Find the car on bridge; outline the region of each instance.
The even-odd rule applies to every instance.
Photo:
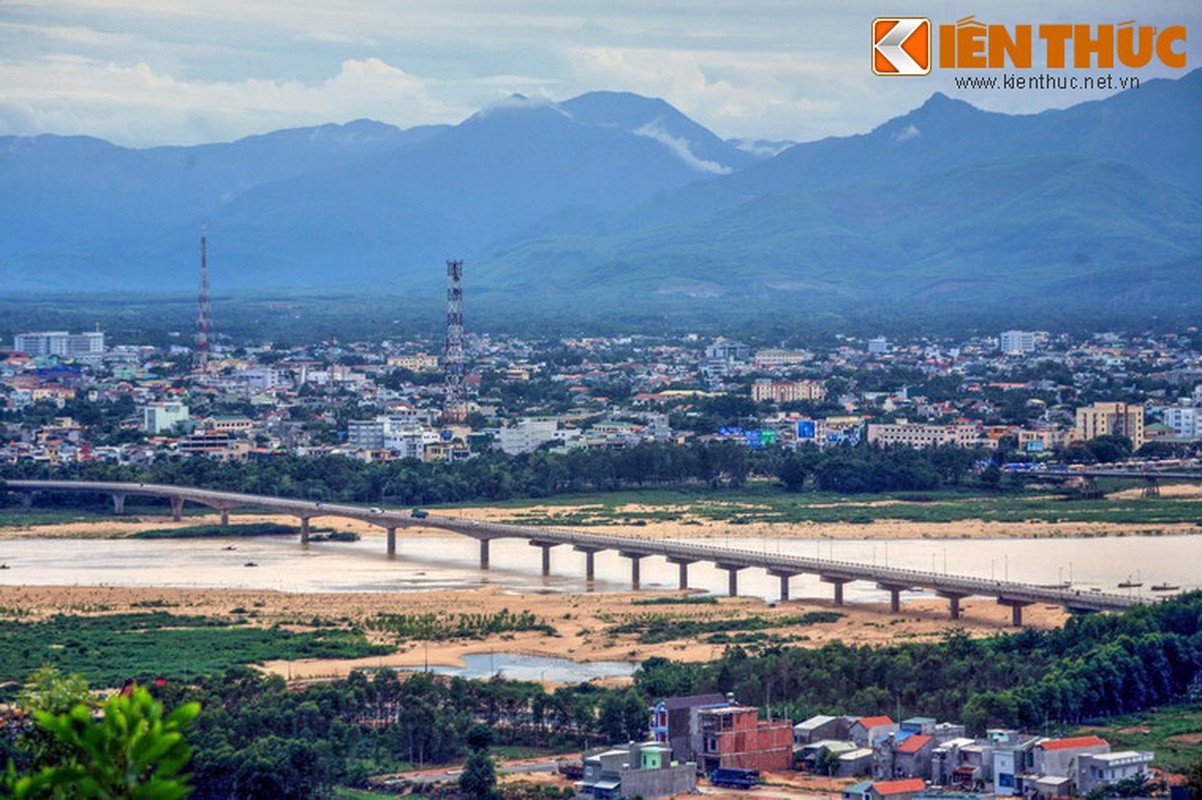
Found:
[[[419,508],[413,508],[410,513],[411,517],[419,519],[424,519],[428,517],[428,512]]]

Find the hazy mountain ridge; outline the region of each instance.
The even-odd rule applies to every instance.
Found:
[[[454,125],[405,130],[366,120],[270,133],[226,144],[130,150],[85,137],[0,137],[0,191],[23,200],[0,208],[0,275],[21,289],[192,288],[195,284],[199,225],[208,222],[213,282],[225,288],[361,286],[380,291],[431,291],[442,281],[441,260],[450,256],[467,258],[475,289],[515,297],[541,288],[583,304],[624,304],[631,298],[789,298],[800,305],[942,298],[959,302],[1026,302],[1075,285],[1094,295],[1146,303],[1202,300],[1202,286],[1175,286],[1202,254],[1202,171],[1192,133],[1202,127],[1202,70],[1175,81],[1156,81],[1107,99],[1028,116],[997,115],[936,93],[923,105],[864,134],[795,145],[767,158],[778,142],[756,147],[716,136],[663,101],[619,92],[595,92],[557,104],[517,97]]]

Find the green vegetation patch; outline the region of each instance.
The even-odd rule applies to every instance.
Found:
[[[842,613],[830,611],[815,611],[797,615],[774,617],[755,616],[736,619],[700,620],[679,617],[663,614],[641,614],[621,624],[611,627],[608,631],[610,635],[625,634],[635,634],[638,642],[644,644],[655,644],[680,639],[704,637],[711,634],[752,631],[828,623],[832,623],[843,617]]]
[[[636,599],[632,601],[632,605],[640,606],[657,605],[718,605],[718,599],[712,595],[690,595],[679,597],[656,597],[652,598]]]
[[[739,489],[622,491],[605,494],[564,496],[497,503],[515,512],[505,522],[524,525],[582,527],[643,524],[662,521],[704,521],[738,525],[765,523],[867,524],[891,520],[934,524],[976,520],[991,522],[1093,522],[1147,526],[1197,522],[1200,504],[1193,499],[1167,496],[1132,499],[1073,500],[1059,494],[1055,487],[1039,486],[1023,494],[972,494],[960,489],[937,490],[922,494],[902,493],[839,495],[827,492],[790,493],[767,483],[747,485]],[[547,507],[546,511],[526,511],[532,504]]]
[[[133,534],[128,538],[145,539],[171,539],[194,538],[266,536],[275,535],[297,535],[298,529],[294,526],[278,523],[262,522],[225,525],[216,524],[200,525],[142,531]]]
[[[1109,718],[1076,729],[1071,735],[1095,734],[1110,742],[1113,751],[1128,750],[1153,751],[1156,755],[1155,766],[1174,772],[1184,773],[1192,763],[1202,760],[1202,700],[1189,703],[1161,707],[1138,713]]]
[[[426,641],[441,641],[460,638],[483,638],[489,635],[511,632],[538,631],[553,636],[558,635],[557,630],[543,619],[527,611],[514,614],[507,609],[491,614],[479,613],[378,614],[367,622],[367,628],[393,633],[398,639],[408,639]]]
[[[53,664],[64,672],[82,674],[96,686],[118,686],[128,677],[162,676],[171,679],[186,679],[217,672],[235,666],[275,659],[322,658],[357,658],[389,652],[389,648],[369,644],[361,632],[346,630],[309,633],[257,628],[208,617],[181,615],[158,612],[93,616],[57,615],[41,622],[0,621],[0,699],[12,698],[22,680],[43,664]]]
[[[0,516],[0,528],[19,528],[55,525],[113,519],[111,513],[105,515],[86,513],[75,510],[49,509],[25,509],[17,510],[11,507],[4,509]]]

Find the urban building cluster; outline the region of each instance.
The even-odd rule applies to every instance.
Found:
[[[248,459],[287,453],[303,456],[336,454],[367,461],[460,459],[494,448],[515,455],[543,448],[621,449],[645,441],[730,440],[752,447],[833,447],[865,441],[882,445],[1005,448],[1012,458],[1040,459],[1104,436],[1126,437],[1135,451],[1150,443],[1187,448],[1199,439],[1198,417],[1202,407],[1202,336],[1192,329],[1178,334],[1082,336],[1016,330],[964,341],[861,339],[840,336],[801,349],[773,341],[757,347],[727,338],[624,336],[548,339],[464,333],[462,339],[462,374],[448,393],[441,339],[345,343],[330,341],[303,347],[207,345],[203,360],[186,344],[161,347],[106,343],[104,332],[23,332],[14,336],[11,350],[0,351],[0,409],[4,411],[2,459],[54,462],[104,459],[136,464],[168,455]]]
[[[796,770],[837,778],[861,779],[842,790],[842,800],[909,800],[938,796],[981,797],[1014,796],[1043,800],[1086,795],[1097,787],[1148,776],[1154,753],[1143,751],[1112,751],[1110,744],[1099,736],[1052,737],[992,728],[982,737],[968,737],[964,725],[919,716],[897,722],[888,716],[815,716],[801,722],[760,719],[758,708],[740,705],[729,695],[707,694],[664,699],[651,708],[647,740],[585,753],[579,792],[598,800],[621,797],[656,797],[693,791],[697,773],[717,782],[758,782],[761,772]]]

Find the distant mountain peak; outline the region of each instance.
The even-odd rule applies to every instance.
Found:
[[[532,97],[519,93],[513,93],[505,98],[482,109],[469,117],[467,121],[479,121],[505,114],[529,112],[550,112],[560,116],[570,118],[567,114],[548,98],[542,97]]]

